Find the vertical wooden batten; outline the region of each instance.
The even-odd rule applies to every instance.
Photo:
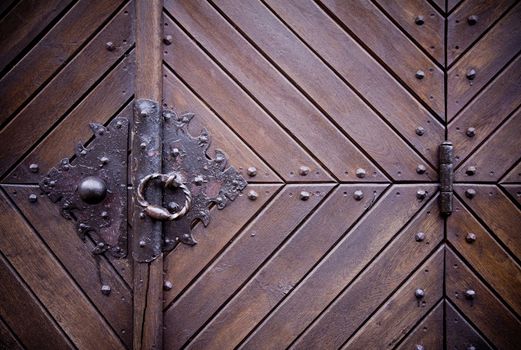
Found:
[[[162,27],[161,23],[162,9],[162,0],[136,0],[136,47],[135,116],[132,129],[132,165],[131,173],[133,188],[135,192],[140,179],[152,172],[162,172],[161,155],[162,150],[161,135],[162,66],[161,47]],[[133,349],[162,349],[163,316],[162,312],[163,302],[162,288],[163,284],[163,256],[159,249],[159,255],[150,262],[144,262],[137,257],[140,249],[144,249],[145,244],[153,248],[160,244],[162,227],[161,222],[139,217],[141,212],[134,203],[132,222],[133,229],[132,246],[134,261],[134,316]],[[145,116],[141,114],[139,102],[145,100],[157,102],[153,108],[155,112]],[[147,193],[148,198],[158,204],[161,200],[161,190],[151,188]]]

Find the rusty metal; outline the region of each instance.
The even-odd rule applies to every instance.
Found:
[[[164,226],[164,235],[163,250],[170,250],[179,242],[191,245],[196,244],[191,232],[193,226],[200,220],[205,227],[210,223],[210,206],[216,205],[217,209],[223,209],[230,200],[234,200],[245,187],[247,183],[234,167],[227,165],[227,158],[222,151],[216,150],[213,159],[207,153],[210,143],[210,137],[207,130],[203,130],[197,137],[192,136],[188,130],[189,124],[195,114],[190,113],[178,114],[172,110],[165,109],[163,113],[164,121],[163,162],[163,171],[167,173],[177,173],[191,193],[192,197],[191,209],[183,216],[174,221],[170,222]],[[183,193],[168,191],[164,193],[163,203],[181,203],[184,199]]]
[[[77,145],[75,158],[70,162],[67,158],[62,160],[58,166],[50,170],[40,183],[41,190],[55,203],[60,206],[61,214],[67,219],[75,221],[78,234],[84,240],[87,233],[95,243],[94,254],[100,254],[108,251],[114,256],[120,258],[127,255],[127,156],[128,120],[124,118],[115,118],[108,127],[98,124],[90,124],[95,137],[88,147]]]
[[[453,210],[453,146],[451,142],[446,141],[441,144],[439,151],[440,157],[440,198],[439,196],[440,210],[441,214],[447,216],[451,214]]]
[[[248,176],[253,177],[255,177],[257,174],[257,169],[254,167],[249,167],[247,170],[247,172]]]
[[[258,197],[258,193],[256,191],[252,190],[248,192],[248,195],[247,195],[250,200],[252,200],[252,201],[257,199]]]

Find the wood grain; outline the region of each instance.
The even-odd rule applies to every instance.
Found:
[[[411,332],[396,349],[403,350],[414,349],[415,346],[420,345],[427,349],[442,349],[444,345],[444,332],[443,328],[444,324],[444,302],[440,302],[430,313],[426,315],[424,319],[418,324],[415,327]]]

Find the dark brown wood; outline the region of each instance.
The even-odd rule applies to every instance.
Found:
[[[396,349],[401,350],[405,350],[414,349],[416,345],[420,345],[427,349],[442,349],[444,345],[444,336],[443,332],[444,322],[444,302],[440,302],[413,330],[406,338]],[[447,347],[451,349],[453,348]]]
[[[16,339],[16,337],[11,331],[2,319],[0,319],[0,348],[5,349],[22,350],[23,348],[22,344]]]
[[[493,349],[482,337],[470,323],[464,319],[458,311],[457,312],[452,303],[446,302],[446,323],[447,335],[446,337],[447,349],[466,349],[471,346],[473,346],[478,349]]]

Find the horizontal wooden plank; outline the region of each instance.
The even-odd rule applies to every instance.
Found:
[[[207,2],[179,1],[169,1],[164,4],[168,10],[184,28],[189,28],[190,35],[201,45],[246,89],[265,107],[274,118],[314,155],[340,180],[352,181],[357,179],[355,172],[356,168],[362,168],[374,176],[364,178],[359,181],[386,181],[385,175],[344,135],[293,84],[266,59],[215,10]],[[175,70],[176,60],[187,60],[186,54],[179,50],[170,50]],[[173,23],[164,30],[168,34],[174,30]],[[176,43],[177,34],[172,34]],[[241,120],[246,123],[246,115]]]
[[[173,109],[180,113],[189,111],[195,113],[196,117],[191,121],[189,128],[194,135],[205,128],[209,131],[212,141],[208,150],[208,154],[214,154],[216,149],[222,150],[229,158],[230,163],[236,168],[243,177],[247,178],[249,183],[264,182],[280,182],[282,181],[270,167],[260,158],[254,152],[255,150],[251,148],[243,141],[206,105],[180,80],[166,67],[164,67],[163,90],[164,102],[168,107]],[[247,168],[254,166],[258,173],[253,178],[247,174]]]
[[[341,349],[362,349],[366,348],[379,349],[392,349],[403,337],[407,332],[413,328],[417,321],[427,314],[432,307],[443,297],[443,268],[444,250],[442,246],[429,260],[419,267],[415,274],[397,291],[393,295],[367,322],[356,334],[356,335],[345,344]],[[419,288],[424,289],[425,295],[422,300],[418,300],[415,295],[415,291]]]
[[[295,0],[281,1],[270,1],[266,1],[276,14],[327,62],[337,72],[357,90],[388,122],[398,132],[433,165],[438,163],[437,148],[443,140],[444,130],[440,123],[398,82],[371,56],[314,3]],[[423,136],[416,135],[416,130],[420,126],[426,131]]]
[[[458,258],[449,248],[446,254],[445,272],[446,274],[446,295],[462,312],[493,344],[494,348],[507,349],[515,348],[515,344],[521,344],[521,324],[517,318],[512,314],[470,270],[465,263]],[[468,289],[475,291],[475,297],[471,300],[464,295]]]
[[[0,80],[0,124],[4,123],[7,118],[15,111],[40,87],[59,69],[71,58],[84,43],[122,2],[122,0],[113,1],[109,0],[82,0],[73,6],[47,34]]]
[[[305,349],[321,347],[334,348],[340,347],[364,322],[390,296],[390,292],[399,287],[418,266],[420,262],[429,256],[443,238],[443,220],[440,219],[437,200],[433,199],[398,235],[352,284],[345,289],[340,295],[305,331],[294,343],[295,348]],[[417,241],[415,237],[418,232],[424,232],[424,241]]]
[[[88,349],[101,349],[105,348],[118,349],[124,348],[123,344],[107,323],[96,310],[74,281],[67,273],[30,226],[17,212],[2,191],[0,195],[0,224],[3,228],[2,237],[0,241],[0,249],[10,263],[16,270],[61,327],[67,334],[76,347]]]
[[[72,345],[53,319],[35,297],[2,255],[0,255],[0,291],[0,312],[1,318],[5,321],[25,348],[36,349],[70,349]],[[0,346],[3,349],[12,349],[9,347],[5,347]]]
[[[517,313],[521,315],[521,268],[461,203],[458,198],[454,198],[454,213],[448,218],[447,229],[447,239],[452,245],[466,260],[503,298]],[[475,234],[475,240],[469,240],[468,235]]]
[[[436,179],[436,172],[429,168],[424,174],[418,174],[416,170],[417,166],[425,163],[373,110],[330,69],[294,34],[264,6],[260,2],[246,1],[215,1],[216,4],[253,42],[315,101],[335,122],[342,129],[380,166],[392,177],[398,180],[408,180],[423,181]],[[374,175],[369,174],[368,178],[374,179]],[[350,173],[355,173],[354,168]]]
[[[423,346],[424,349],[442,349],[444,345],[444,302],[441,302],[428,314],[425,317],[412,331],[407,337],[396,349],[401,350],[418,349],[418,345]]]
[[[504,17],[448,71],[447,90],[447,119],[450,121],[490,80],[501,69],[513,58],[519,53],[521,45],[521,23],[519,19],[521,15],[521,4],[518,4]],[[475,76],[472,80],[466,76],[472,68],[475,72]]]
[[[463,318],[459,312],[455,309],[452,303],[446,302],[446,320],[447,328],[446,339],[447,349],[467,349],[471,346],[473,346],[477,349],[492,349],[492,348],[469,322]]]
[[[53,20],[57,16],[73,1],[71,0],[49,0],[45,1],[23,0],[16,5],[0,22],[0,47],[2,47],[2,53],[0,56],[0,71],[4,70],[7,65],[18,55],[22,52],[24,48],[32,42]]]
[[[134,43],[131,19],[127,12],[133,12],[133,2],[122,9],[118,14],[45,88],[24,108],[17,115],[0,133],[0,147],[2,154],[0,165],[0,174],[2,174],[14,164],[29,148],[37,140],[73,106],[81,97]],[[116,48],[112,51],[107,50],[105,46],[108,41],[113,42]],[[33,122],[34,115],[38,115],[38,122]]]

